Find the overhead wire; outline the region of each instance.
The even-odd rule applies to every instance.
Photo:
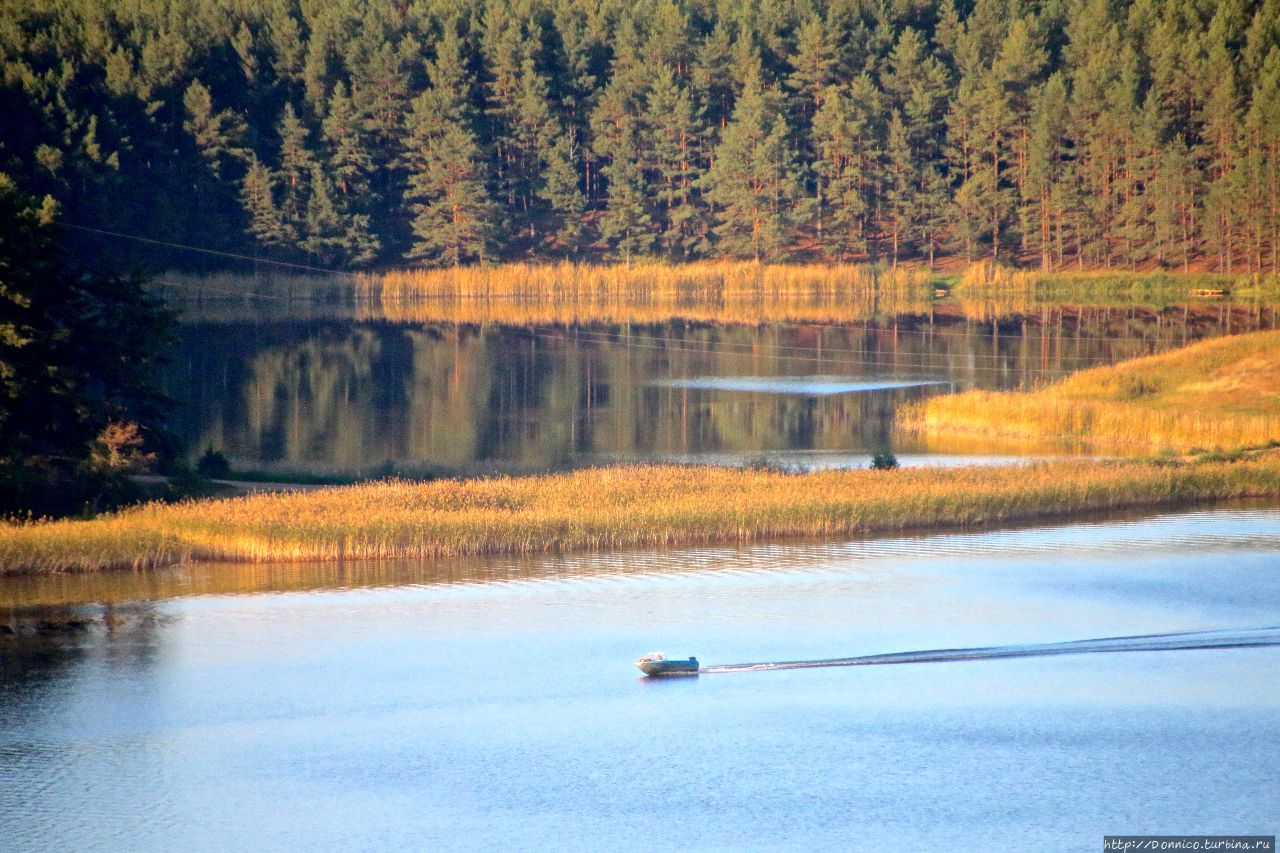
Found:
[[[149,244],[198,253],[247,261],[255,263],[343,277],[358,278],[356,274],[348,271],[328,269],[310,265],[281,261],[226,251],[198,247],[167,241],[71,223],[61,219],[55,220],[59,225],[76,230]]]

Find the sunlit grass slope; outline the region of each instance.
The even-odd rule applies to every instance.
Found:
[[[1218,498],[1280,495],[1280,455],[1267,454],[1233,463],[1073,462],[994,468],[837,471],[797,475],[703,467],[622,467],[532,477],[426,483],[386,482],[313,491],[141,507],[96,520],[31,523],[0,527],[0,565],[6,573],[78,571],[163,565],[188,560],[356,560],[489,553],[530,553],[810,536],[834,536],[932,526],[970,526],[1089,511]]]
[[[1280,438],[1280,332],[1270,331],[1211,340],[1161,354],[1077,373],[1057,383],[1032,392],[970,392],[933,398],[913,405],[901,417],[902,426],[930,434],[969,434],[1042,439],[1069,438],[1101,445],[1136,448],[1166,448],[1182,451],[1262,445]]]

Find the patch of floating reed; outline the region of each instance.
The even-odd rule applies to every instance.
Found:
[[[914,528],[979,526],[1075,513],[1213,499],[1280,495],[1280,454],[1264,454],[1243,461],[1182,463],[1077,461],[1018,466],[880,471],[861,470],[790,474],[705,467],[649,466],[590,469],[565,474],[424,483],[389,481],[311,491],[144,506],[92,520],[0,525],[0,573],[40,573],[162,566],[192,560],[268,561],[367,560],[495,553],[530,553],[853,535]]]

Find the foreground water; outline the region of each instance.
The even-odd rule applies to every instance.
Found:
[[[1254,506],[985,533],[552,558],[346,567],[203,567],[160,575],[16,580],[0,585],[0,695],[0,834],[6,849],[583,849],[1099,849],[1104,833],[1274,833],[1279,812],[1280,648],[1206,648],[752,672],[724,672],[664,681],[641,680],[629,661],[656,647],[714,665],[815,659],[913,650],[1024,645],[1153,633],[1264,629],[1280,626],[1280,510]]]

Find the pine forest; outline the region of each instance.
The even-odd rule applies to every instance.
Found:
[[[30,195],[53,197],[63,223],[154,240],[159,262],[190,265],[191,257],[163,255],[165,242],[332,268],[440,266],[507,261],[725,258],[934,265],[950,258],[1053,270],[1108,268],[1275,272],[1280,264],[1280,0],[943,0],[479,0],[7,0],[0,24],[0,169]]]

